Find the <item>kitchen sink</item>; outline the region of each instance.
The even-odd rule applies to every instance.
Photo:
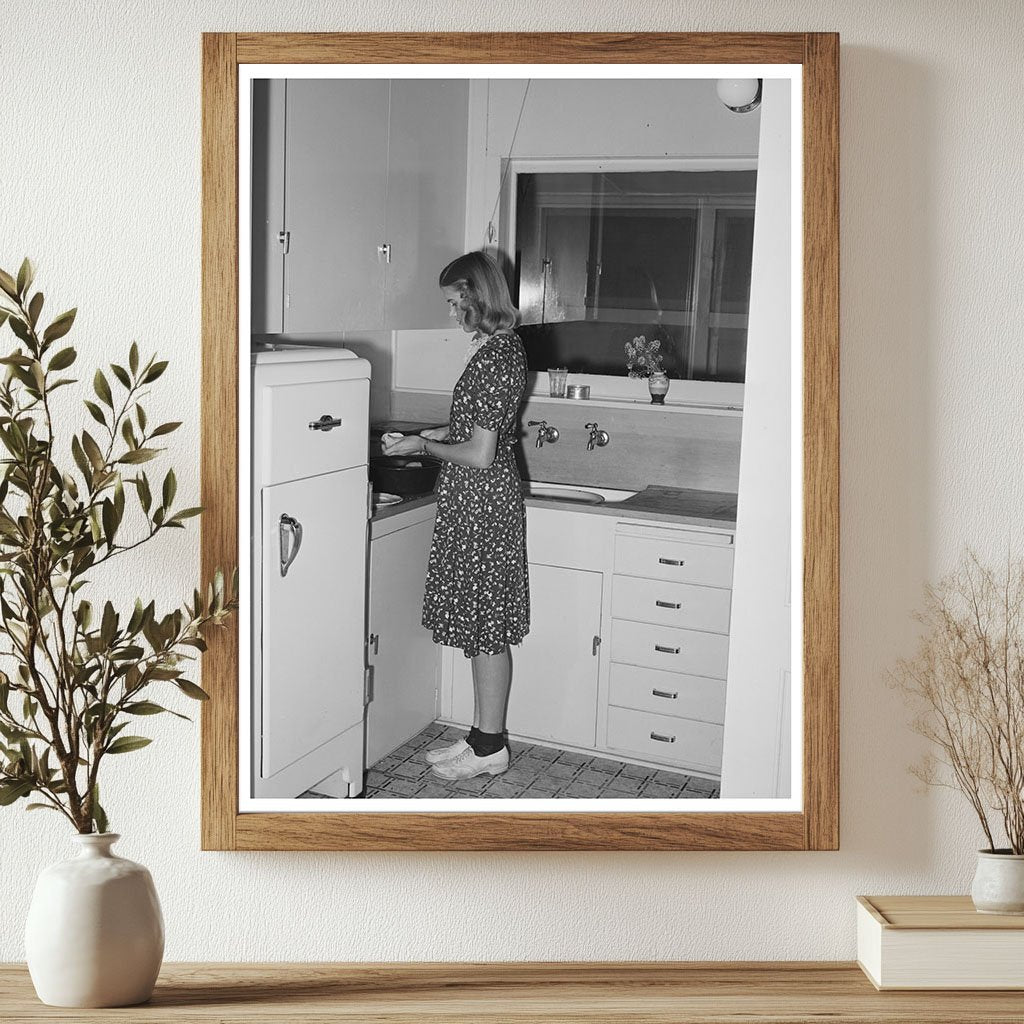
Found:
[[[525,497],[548,499],[584,504],[599,504],[605,502],[605,496],[597,491],[582,488],[534,483],[530,481],[523,481],[522,488]]]

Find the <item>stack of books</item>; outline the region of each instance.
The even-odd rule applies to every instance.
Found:
[[[857,912],[858,963],[877,989],[1024,989],[1024,916],[977,913],[969,896],[859,896]]]

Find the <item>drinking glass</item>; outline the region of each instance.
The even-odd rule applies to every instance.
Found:
[[[549,391],[550,397],[565,398],[567,375],[568,371],[566,366],[558,368],[549,368],[547,372],[549,377]]]

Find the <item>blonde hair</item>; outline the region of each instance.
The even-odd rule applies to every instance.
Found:
[[[460,297],[459,306],[463,312],[466,325],[489,336],[501,328],[513,328],[518,321],[518,312],[512,302],[505,278],[494,259],[482,251],[475,251],[460,256],[445,267],[439,275],[439,287],[457,289]]]

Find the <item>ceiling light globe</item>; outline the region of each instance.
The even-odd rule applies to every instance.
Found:
[[[755,108],[759,105],[761,92],[761,80],[756,78],[745,79],[718,79],[716,85],[717,94],[722,103],[734,112],[746,112]]]

